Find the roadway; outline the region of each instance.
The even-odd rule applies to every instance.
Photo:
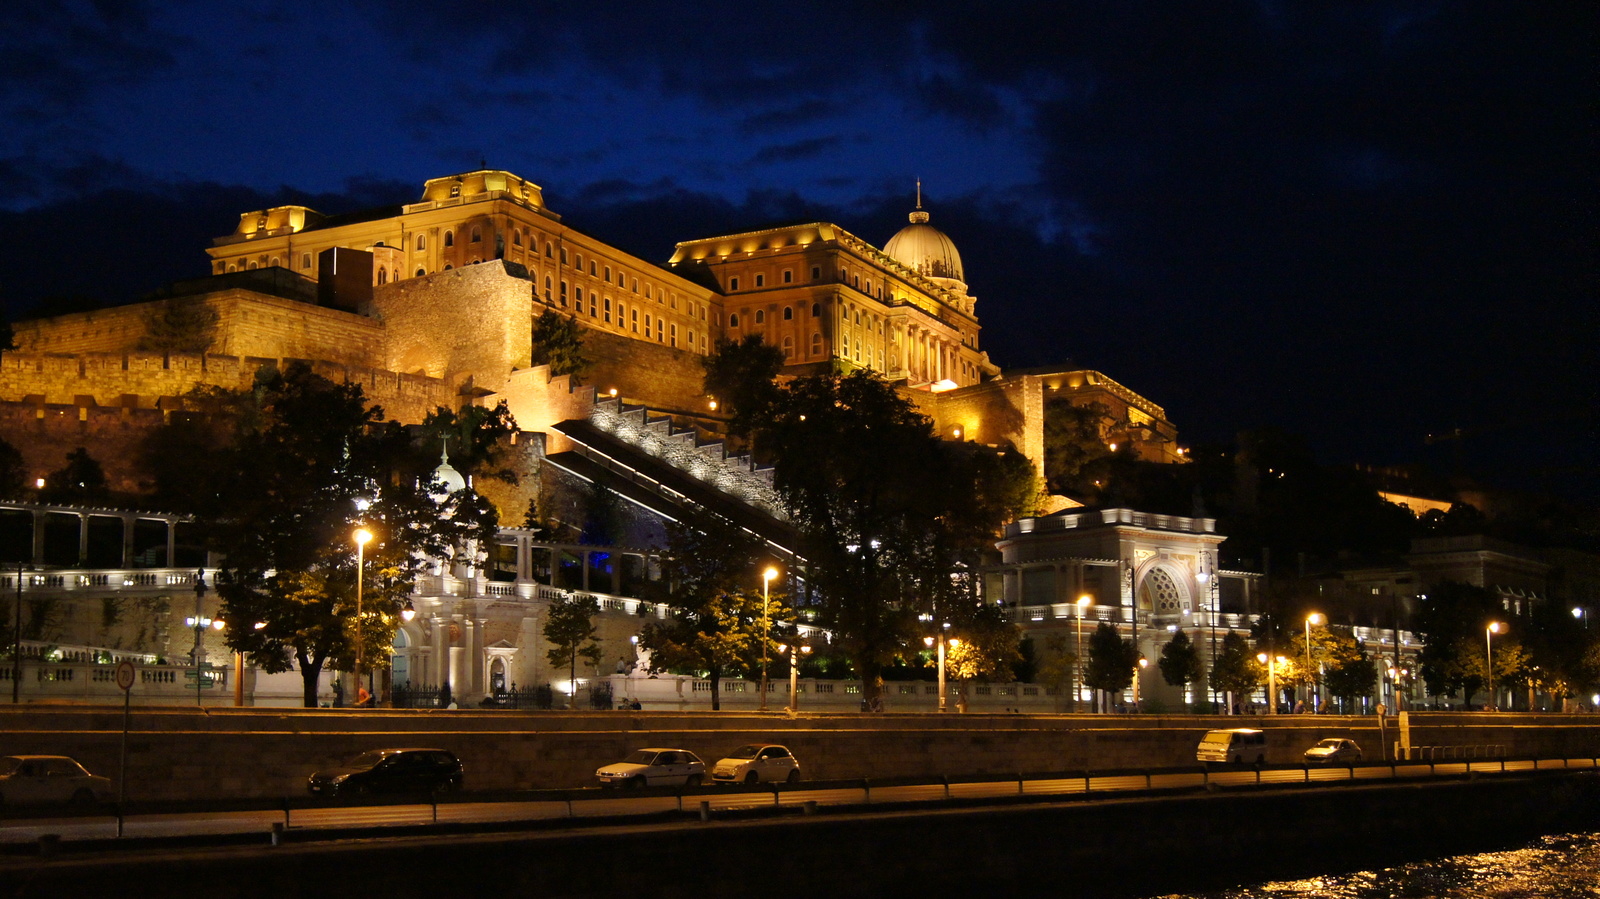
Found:
[[[119,820],[112,809],[46,810],[30,813],[10,808],[0,822],[0,844],[34,843],[44,838],[66,841],[199,837],[288,832],[300,839],[336,838],[345,832],[395,829],[395,835],[422,825],[514,825],[565,820],[592,823],[674,815],[724,816],[768,810],[810,811],[822,807],[887,807],[950,802],[966,804],[1064,797],[1125,796],[1131,793],[1256,787],[1315,788],[1355,782],[1378,782],[1596,768],[1597,759],[1544,760],[1521,759],[1444,762],[1400,762],[1348,766],[1207,770],[1192,768],[1126,772],[882,783],[857,781],[786,785],[706,787],[673,791],[659,788],[626,792],[590,789],[531,794],[442,795],[437,802],[389,801],[358,804],[295,799],[275,808],[218,809],[218,803],[206,803],[203,809],[143,812],[133,809]]]

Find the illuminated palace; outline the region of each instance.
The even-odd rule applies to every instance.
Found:
[[[782,551],[789,538],[765,473],[722,455],[715,398],[704,395],[700,360],[722,339],[756,335],[784,352],[787,376],[838,367],[872,369],[901,387],[946,438],[1013,447],[1043,471],[1045,404],[1058,399],[1104,407],[1103,435],[1151,461],[1182,462],[1176,431],[1161,407],[1097,371],[1076,368],[1003,372],[981,348],[978,300],[969,294],[960,253],[918,201],[908,224],[879,248],[836,225],[817,222],[683,241],[663,265],[643,260],[571,227],[545,205],[541,188],[507,171],[482,170],[428,180],[417,203],[330,216],[296,205],[248,212],[209,248],[210,277],[177,284],[143,303],[16,324],[17,351],[0,358],[0,413],[31,471],[49,472],[76,446],[88,444],[116,489],[138,492],[130,454],[98,450],[159,423],[195,385],[246,386],[261,365],[302,358],[328,377],[358,383],[389,418],[416,424],[433,408],[506,402],[525,435],[526,484],[489,494],[508,521],[519,520],[534,491],[604,480],[639,512],[633,564],[647,568],[663,522],[684,502],[723,508]],[[510,527],[480,567],[447,569],[418,588],[418,620],[406,625],[396,650],[396,673],[424,683],[452,682],[466,698],[504,682],[544,683],[543,646],[537,630],[555,564],[540,565],[531,534]],[[1153,618],[1214,610],[1215,535],[1203,524],[1173,524],[1161,541],[1126,545],[1125,577],[1105,579],[1105,606],[1147,604]],[[993,597],[1034,608],[1060,608],[1085,587],[1084,565],[1024,546],[1043,526],[1010,535],[1006,553],[1015,570],[994,580]],[[531,325],[545,309],[576,317],[595,365],[581,386],[532,363]],[[177,301],[203,304],[216,314],[201,352],[140,351],[155,315]],[[607,626],[608,655],[625,655],[637,618]],[[1097,545],[1087,571],[1099,571],[1108,550]],[[1148,570],[1161,589],[1130,580]],[[1072,505],[1058,496],[1046,513]],[[586,575],[582,587],[608,595]]]

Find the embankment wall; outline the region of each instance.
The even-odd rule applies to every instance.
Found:
[[[465,765],[468,789],[500,790],[591,786],[595,769],[640,747],[661,746],[690,749],[710,763],[744,742],[771,741],[791,746],[809,779],[1033,773],[1194,765],[1196,744],[1206,729],[1257,725],[1268,732],[1268,763],[1296,763],[1304,749],[1323,736],[1353,736],[1374,760],[1396,735],[1393,717],[1381,737],[1374,717],[1301,716],[1257,717],[1038,715],[801,715],[724,713],[717,715],[623,712],[567,712],[207,709],[136,707],[129,719],[127,794],[129,799],[300,796],[309,772],[370,748],[426,745],[455,751]],[[1420,713],[1410,716],[1412,746],[1500,746],[1512,757],[1589,758],[1600,756],[1600,716]],[[0,754],[58,753],[76,756],[96,773],[116,773],[124,723],[121,709],[0,707]]]

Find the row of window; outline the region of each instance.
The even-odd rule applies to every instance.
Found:
[[[741,285],[740,276],[729,276],[728,283],[728,292],[739,292]],[[794,284],[794,273],[792,269],[785,269],[780,272],[781,284]],[[766,287],[766,274],[758,273],[753,276],[754,288],[759,289]],[[818,281],[821,277],[821,266],[811,266],[811,281]]]
[[[753,314],[753,323],[757,325],[766,324],[766,309],[756,309]],[[782,320],[788,321],[794,318],[794,307],[786,306],[781,309]],[[740,326],[740,318],[738,313],[729,313],[729,328],[735,328]],[[811,318],[821,318],[821,303],[813,303],[811,307]]]

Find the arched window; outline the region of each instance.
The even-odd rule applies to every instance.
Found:
[[[481,241],[481,229],[477,226],[473,226],[470,232],[470,242],[476,243]]]
[[[443,271],[449,271],[453,269],[453,264],[445,264]]]
[[[447,230],[444,235],[443,245],[446,247],[453,247],[454,241],[453,231],[449,231]]]
[[[521,247],[523,242],[522,232],[518,229],[514,229],[513,234],[513,245]]]
[[[783,309],[783,319],[786,321],[793,319],[793,311],[792,307],[786,306]]]
[[[589,266],[589,273],[591,277],[597,277],[597,267],[595,261],[591,258]]]
[[[764,310],[757,310],[755,313],[755,324],[764,324],[765,318]]]
[[[420,267],[416,270],[415,277],[422,277],[426,275],[426,269]]]
[[[272,257],[269,264],[270,267],[281,267],[281,262],[279,257]]]
[[[821,307],[820,303],[814,303],[811,308],[811,314],[813,318],[820,318],[822,313]]]
[[[812,356],[820,356],[822,353],[822,335],[818,332],[814,332],[811,339],[811,347],[810,352]]]
[[[729,328],[735,328],[739,327],[739,318],[737,313],[730,313],[728,317],[729,321]]]
[[[250,261],[248,264],[248,270],[254,270],[258,268],[258,264],[254,261]]]
[[[425,250],[427,247],[427,243],[426,236],[422,234],[417,234],[415,242],[415,249],[419,251]]]
[[[789,336],[785,336],[782,340],[782,349],[786,361],[792,361],[794,357],[793,337]]]
[[[380,267],[377,274],[377,284],[382,285],[387,283],[387,272],[385,268]]]
[[[551,299],[552,284],[552,280],[550,276],[546,275],[544,279],[544,297],[547,302]]]

